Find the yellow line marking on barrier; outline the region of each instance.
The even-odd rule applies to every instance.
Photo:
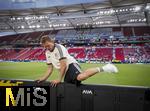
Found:
[[[10,81],[10,80],[7,80],[7,81],[6,80],[0,80],[0,86],[17,86],[24,83],[20,81],[18,82],[17,81],[13,83],[13,82]],[[6,81],[6,82],[5,82]]]

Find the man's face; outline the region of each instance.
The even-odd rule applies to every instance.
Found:
[[[52,42],[47,41],[41,45],[43,46],[43,47],[48,50],[52,51],[54,47],[54,43]]]

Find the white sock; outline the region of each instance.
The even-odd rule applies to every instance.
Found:
[[[95,68],[99,71],[97,72],[101,72],[101,71],[99,67]]]
[[[103,68],[99,67],[97,67],[98,72],[103,72],[104,71]]]
[[[107,65],[107,64],[105,65],[103,67],[102,65],[102,69],[104,72],[108,69],[106,67]]]

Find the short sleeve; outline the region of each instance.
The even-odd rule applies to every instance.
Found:
[[[67,53],[68,53],[66,48],[64,46],[60,45],[57,44],[56,46],[58,50],[58,54],[59,60],[66,58],[67,58]]]

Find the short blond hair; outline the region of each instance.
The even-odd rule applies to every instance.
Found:
[[[48,36],[50,35],[45,35],[41,37],[40,42],[42,44],[43,44],[48,41],[49,42],[53,42],[55,41]]]

